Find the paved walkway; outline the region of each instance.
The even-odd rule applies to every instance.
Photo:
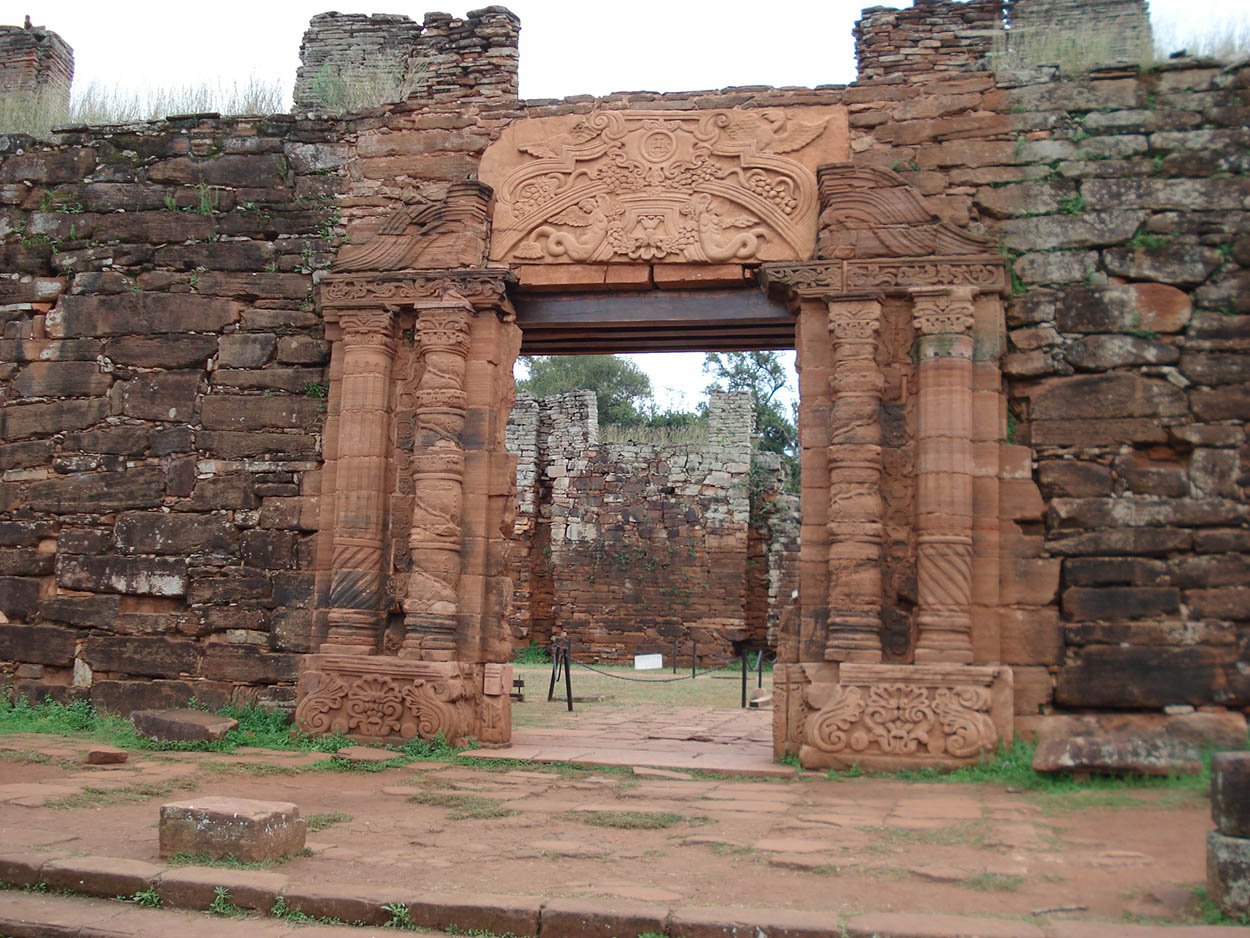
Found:
[[[473,752],[474,756],[486,759],[517,759],[545,763],[568,763],[592,766],[645,766],[669,769],[702,770],[764,777],[794,775],[795,768],[772,762],[772,712],[765,710],[647,707],[582,709],[563,715],[559,726],[515,727],[511,746]]]

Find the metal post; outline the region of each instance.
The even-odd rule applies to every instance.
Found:
[[[697,660],[697,639],[692,639],[691,679],[696,678]]]
[[[762,689],[763,671],[763,665],[765,650],[761,649],[758,654],[757,662],[758,676],[757,687]]]
[[[672,673],[676,675],[678,667],[679,637],[675,636],[673,642],[672,667]]]
[[[566,641],[564,652],[564,670],[565,686],[567,702],[567,712],[573,712],[573,696],[571,686],[571,649],[572,641],[570,636]]]
[[[553,661],[547,701],[552,702],[554,698],[554,688],[559,677],[561,664],[561,653],[559,641],[558,639],[553,638],[551,644]]]
[[[744,644],[741,653],[741,707],[745,709],[747,706],[747,679],[749,667],[748,653]]]

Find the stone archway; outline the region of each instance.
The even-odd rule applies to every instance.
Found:
[[[331,533],[323,546],[325,642],[302,671],[297,719],[305,729],[377,739],[443,736],[504,743],[510,736],[506,557],[514,468],[502,442],[520,336],[510,298],[514,291],[635,291],[752,281],[788,306],[796,318],[803,473],[800,596],[781,643],[774,739],[776,754],[797,753],[805,766],[946,764],[975,759],[1011,735],[1011,671],[997,664],[999,484],[1005,413],[999,370],[1006,274],[990,243],[938,221],[900,176],[851,164],[844,108],[823,106],[755,110],[607,111],[515,122],[485,151],[478,181],[453,185],[443,203],[416,213],[398,208],[371,240],[345,249],[320,291],[334,350],[323,511]]]

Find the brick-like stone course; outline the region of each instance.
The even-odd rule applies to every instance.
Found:
[[[676,639],[679,657],[688,659],[695,641],[700,662],[718,662],[732,656],[735,641],[762,648],[792,589],[797,565],[794,498],[781,495],[780,465],[764,457],[756,471],[761,479],[771,474],[771,484],[750,489],[752,407],[748,396],[713,394],[706,428],[674,432],[599,426],[594,392],[579,391],[537,400],[522,394],[509,425],[508,446],[518,455],[515,572],[517,599],[513,623],[514,641],[547,643],[554,634],[573,638],[576,655],[590,660],[628,662],[636,654],[661,652],[670,657]]]

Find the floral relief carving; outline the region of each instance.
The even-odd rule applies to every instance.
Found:
[[[818,199],[814,166],[841,150],[841,125],[832,118],[833,109],[808,108],[737,111],[608,111],[579,116],[532,120],[513,127],[484,157],[480,175],[496,188],[491,258],[511,262],[568,262],[643,261],[727,262],[810,257],[814,242]]]
[[[919,677],[904,679],[898,666],[882,666],[884,681],[866,680],[853,676],[833,689],[823,706],[810,708],[806,716],[803,737],[806,744],[822,752],[837,755],[871,754],[971,758],[990,751],[997,745],[998,733],[990,713],[993,699],[990,687],[973,683],[935,682]]]
[[[347,727],[350,731],[369,736],[384,736],[398,732],[403,708],[398,687],[388,677],[370,675],[358,679],[348,692],[345,707]]]

